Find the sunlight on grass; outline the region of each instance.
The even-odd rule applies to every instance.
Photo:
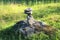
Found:
[[[49,16],[50,14],[48,14],[49,13],[55,10],[55,9],[58,10],[56,9],[57,7],[60,7],[60,3],[50,3],[50,4],[37,4],[37,5],[32,5],[33,6],[21,5],[21,4],[7,4],[7,5],[5,5],[3,4],[3,5],[2,4],[0,5],[0,20],[3,20],[0,23],[1,24],[0,28],[4,29],[4,28],[8,28],[6,26],[10,25],[10,22],[14,23],[13,22],[17,22],[17,20],[22,20],[25,19],[26,16],[23,14],[24,13],[24,9],[26,9],[26,8],[31,7],[33,9],[33,16],[36,17],[35,19],[39,20],[41,16],[45,14],[45,15],[47,14],[48,16],[47,18],[45,17],[44,18],[41,18],[41,20],[43,19],[44,20],[44,19],[46,20],[46,19],[49,19],[49,17],[51,18],[51,17],[53,17],[53,15],[52,16]],[[57,19],[59,20],[59,18],[57,18],[57,17],[60,17],[60,16],[56,16],[56,15],[54,15],[54,16],[56,16]],[[52,20],[56,20],[56,19],[52,18]],[[3,27],[3,24],[5,27]],[[49,10],[50,12],[48,12]],[[56,8],[54,9],[54,8]],[[14,20],[16,20],[14,21]],[[9,22],[9,21],[11,21]],[[52,13],[51,13],[52,14]],[[55,14],[55,13],[54,13]],[[13,22],[12,22],[13,21]]]

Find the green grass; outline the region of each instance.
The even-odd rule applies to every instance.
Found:
[[[2,5],[1,3],[0,8],[0,32],[1,30],[0,35],[0,40],[60,40],[60,3],[51,3],[45,4],[41,3],[43,4],[38,4],[30,6],[25,4],[26,5],[16,4],[7,4],[3,5],[5,4]],[[24,13],[24,9],[29,8],[27,7],[31,7],[33,10],[33,16],[35,19],[36,20],[43,21],[50,25],[55,27],[55,28],[59,29],[57,33],[56,31],[56,34],[51,37],[53,38],[51,38],[47,35],[43,33],[41,33],[41,35],[37,36],[39,35],[35,34],[31,37],[26,39],[22,39],[24,38],[20,39],[22,38],[18,36],[19,35],[14,34],[12,26],[17,22],[21,20],[22,20],[26,19],[26,15]]]

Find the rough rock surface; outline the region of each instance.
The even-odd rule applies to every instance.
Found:
[[[18,28],[19,33],[22,33],[24,37],[25,36],[28,36],[32,34],[41,32],[42,31],[47,34],[48,34],[48,35],[53,33],[55,30],[55,28],[52,28],[52,27],[48,25],[43,22],[39,21],[41,22],[34,20],[34,19],[32,15],[31,16],[32,13],[30,8],[29,7],[26,11],[25,9],[25,13],[27,14],[27,19],[22,21],[20,21],[17,23],[18,25],[19,30]]]

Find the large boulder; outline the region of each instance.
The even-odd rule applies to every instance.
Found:
[[[15,24],[17,24],[19,33],[20,33],[24,36],[28,36],[35,33],[36,34],[41,32],[42,31],[47,34],[52,34],[55,30],[56,29],[48,25],[41,21],[38,21],[34,20],[33,16],[32,15],[32,10],[33,9],[29,8],[25,10],[24,13],[27,14],[27,19],[25,20],[20,21]]]

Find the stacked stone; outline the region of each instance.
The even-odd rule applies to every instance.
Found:
[[[42,28],[43,25],[46,25],[42,22],[39,22],[35,20],[34,19],[32,15],[32,9],[31,8],[27,8],[24,12],[26,15],[27,13],[27,19],[26,20],[21,22],[20,20],[21,23],[19,24],[21,25],[19,31],[23,33],[22,34],[26,36],[31,34],[40,32]]]

